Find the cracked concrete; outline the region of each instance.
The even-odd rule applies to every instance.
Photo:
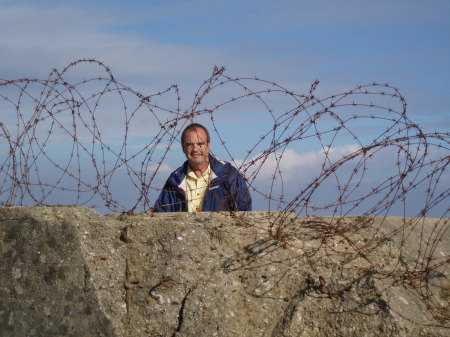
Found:
[[[391,230],[400,219],[339,219],[339,230],[346,235],[327,237],[331,219],[298,218],[291,214],[255,212],[231,215],[223,213],[110,215],[103,216],[87,208],[50,207],[10,207],[0,209],[1,268],[0,299],[0,336],[265,336],[449,336],[449,326],[436,322],[419,298],[406,289],[389,284],[389,279],[376,278],[367,266],[389,265],[395,246],[394,240],[385,240],[377,247],[367,247],[366,239],[380,234],[382,220],[384,230]],[[448,236],[435,253],[449,256]],[[448,280],[448,266],[435,280]],[[282,220],[284,231],[277,234],[275,225]],[[355,246],[367,248],[363,255]],[[278,235],[278,240],[271,238],[269,232]],[[404,247],[412,252],[418,247]],[[316,233],[326,233],[321,238]]]

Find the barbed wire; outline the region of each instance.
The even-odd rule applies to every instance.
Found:
[[[0,107],[2,114],[0,129],[0,205],[83,205],[107,211],[133,213],[150,211],[167,175],[171,170],[168,163],[183,129],[193,121],[203,121],[217,141],[211,147],[234,165],[246,179],[259,210],[285,210],[272,218],[270,237],[282,245],[298,246],[297,238],[319,237],[321,243],[319,251],[333,251],[339,263],[357,271],[357,275],[342,286],[340,291],[367,275],[389,279],[417,293],[440,323],[449,323],[449,255],[448,250],[449,142],[449,132],[427,132],[407,117],[407,102],[397,88],[387,84],[373,83],[359,86],[338,94],[319,96],[319,82],[315,81],[304,94],[299,94],[276,83],[258,78],[229,77],[223,67],[214,67],[212,74],[196,91],[191,103],[184,106],[177,84],[147,96],[119,82],[107,66],[95,59],[83,59],[71,63],[60,71],[53,69],[46,80],[26,78],[0,81]],[[403,224],[386,232],[383,219],[362,243],[353,240],[365,227],[359,219],[375,216],[383,218],[394,213],[403,217]],[[386,264],[373,263],[368,256],[394,238],[396,243]],[[422,232],[416,260],[405,262],[404,250],[412,233]],[[300,215],[329,215],[326,220],[307,220],[294,225],[288,216],[290,212]],[[358,215],[352,225],[345,225],[338,217]],[[336,239],[341,239],[353,254],[335,248]],[[423,220],[431,215],[439,219],[431,230]],[[365,267],[357,267],[351,263],[362,257],[367,259]],[[85,70],[88,76],[81,78]]]

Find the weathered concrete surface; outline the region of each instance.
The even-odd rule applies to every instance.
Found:
[[[134,215],[115,215],[103,216],[87,208],[51,207],[9,207],[0,209],[0,336],[265,336],[450,336],[449,326],[437,323],[418,296],[368,271],[367,265],[382,266],[388,271],[394,255],[394,242],[387,240],[360,257],[355,257],[353,248],[380,234],[377,222],[382,221],[385,231],[392,229],[401,218],[375,219],[345,219],[338,227],[347,234],[319,237],[321,220],[300,218],[287,214],[272,213],[222,214],[218,213]],[[268,228],[275,223],[284,225],[277,241],[269,237]],[[450,244],[447,236],[434,253],[449,256]],[[402,253],[405,259],[414,260],[418,248],[413,244]],[[449,282],[447,264],[435,280],[442,283]],[[434,220],[425,219],[431,223],[421,228],[431,228]],[[354,223],[358,225],[359,231],[351,231]],[[413,236],[413,230],[408,239],[417,240]]]

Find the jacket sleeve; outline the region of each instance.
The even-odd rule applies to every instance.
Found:
[[[232,193],[234,194],[235,206],[237,211],[252,211],[252,201],[249,189],[247,186],[246,182],[242,175],[241,175],[237,169],[235,169],[235,182],[233,185],[233,189]]]
[[[182,191],[178,188],[173,186],[167,181],[164,186],[159,196],[154,205],[153,212],[177,212],[186,211],[186,206],[185,197]]]

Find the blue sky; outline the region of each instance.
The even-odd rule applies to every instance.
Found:
[[[448,64],[450,49],[450,24],[447,19],[450,9],[449,1],[285,1],[281,2],[265,1],[93,1],[2,1],[2,32],[3,58],[15,56],[16,62],[31,63],[29,54],[21,55],[20,51],[34,51],[36,56],[46,57],[45,61],[34,58],[44,73],[52,66],[63,65],[78,57],[103,57],[113,70],[120,61],[141,60],[140,68],[150,77],[154,66],[167,72],[167,82],[174,77],[167,65],[174,71],[186,70],[185,60],[199,59],[192,72],[198,76],[208,74],[212,64],[222,64],[235,74],[258,76],[288,83],[309,83],[317,78],[324,82],[348,83],[352,85],[375,80],[387,81],[399,86],[405,82],[433,90],[441,87],[441,81],[448,80],[449,73]],[[20,67],[9,69],[8,74],[21,74]],[[162,54],[168,64],[154,64]],[[198,74],[198,66],[206,68]],[[179,51],[186,55],[173,55]]]
[[[298,92],[305,91],[314,80],[321,80],[321,90],[333,92],[346,90],[356,85],[373,82],[389,83],[399,88],[408,101],[410,115],[433,128],[450,126],[448,108],[450,101],[448,85],[450,78],[450,3],[446,1],[282,1],[94,1],[7,1],[1,2],[0,72],[3,78],[45,76],[52,67],[61,68],[73,60],[86,57],[95,58],[107,64],[121,81],[148,91],[159,90],[173,83],[179,83],[186,96],[208,77],[214,65],[224,65],[231,76],[256,76],[273,81]]]
[[[398,88],[408,102],[408,115],[428,131],[448,131],[450,124],[450,1],[385,0],[373,1],[269,1],[265,0],[223,1],[37,1],[3,0],[0,4],[0,79],[45,78],[53,67],[61,69],[70,62],[82,58],[94,58],[109,66],[119,81],[146,94],[151,94],[175,84],[179,85],[184,102],[190,102],[195,91],[210,75],[214,65],[226,66],[228,76],[257,77],[272,81],[298,93],[305,93],[315,80],[319,80],[318,93],[324,95],[343,92],[361,84],[376,82],[390,84]],[[231,145],[239,153],[239,142],[232,134],[236,116],[222,122],[224,130],[228,130]],[[168,170],[174,168],[180,157],[176,156],[169,164]],[[251,137],[258,137],[258,132],[243,127]],[[306,153],[311,149],[304,148],[296,151]]]

